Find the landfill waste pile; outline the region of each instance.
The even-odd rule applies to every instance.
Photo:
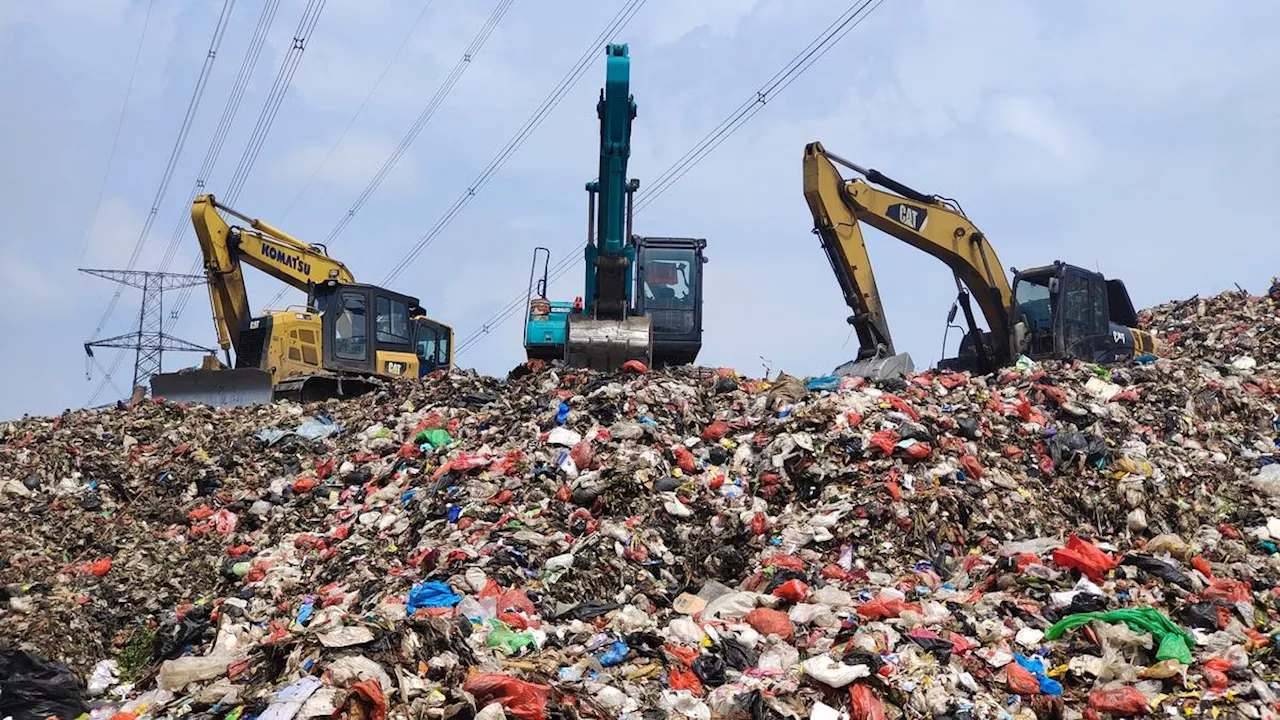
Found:
[[[1142,313],[1166,355],[1111,367],[1027,362],[987,377],[931,372],[871,385],[849,377],[751,379],[712,369],[649,370],[634,363],[613,375],[526,364],[502,380],[454,371],[351,400],[214,410],[165,402],[0,423],[0,718],[398,718],[892,719],[917,718],[1276,717],[1280,702],[1280,314],[1280,287],[1272,297],[1232,293],[1162,305]]]

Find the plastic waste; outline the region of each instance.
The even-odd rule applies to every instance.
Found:
[[[860,678],[868,677],[871,673],[870,668],[865,665],[849,665],[836,661],[828,655],[820,655],[805,660],[801,663],[801,667],[805,674],[829,686],[837,688],[844,687]]]
[[[1145,695],[1135,688],[1130,686],[1122,686],[1093,689],[1088,696],[1088,703],[1091,708],[1099,712],[1120,716],[1145,715],[1149,709],[1149,703]]]
[[[1192,664],[1191,648],[1196,644],[1193,637],[1154,608],[1132,608],[1099,613],[1083,613],[1066,617],[1056,623],[1046,631],[1046,640],[1058,640],[1068,630],[1095,621],[1111,623],[1123,623],[1135,631],[1142,631],[1152,634],[1159,644],[1156,656],[1158,660],[1175,659],[1185,665]]]
[[[496,702],[520,720],[546,720],[548,696],[551,690],[549,686],[526,682],[507,675],[488,673],[482,673],[469,677],[463,685],[463,689],[473,695],[482,702]]]
[[[411,615],[421,608],[444,608],[456,606],[461,600],[461,596],[455,593],[444,583],[437,581],[418,583],[411,588],[406,603],[406,611]]]
[[[15,720],[44,720],[48,717],[74,718],[87,710],[84,690],[76,678],[65,664],[44,658],[33,653],[0,647],[0,717],[11,717]]]
[[[213,656],[188,656],[166,661],[160,664],[158,680],[160,687],[173,691],[178,691],[193,682],[217,678],[225,675],[232,659],[230,655],[215,655]]]

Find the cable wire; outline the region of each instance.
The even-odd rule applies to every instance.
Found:
[[[161,272],[167,271],[177,256],[187,232],[191,231],[190,206],[195,197],[206,189],[208,179],[216,164],[260,56],[281,0],[266,0],[244,56],[203,161],[199,169],[187,204],[181,207],[175,227],[160,265]]]
[[[228,205],[234,204],[250,174],[290,85],[312,33],[328,0],[308,0],[293,36],[292,45],[282,61],[255,125],[230,182],[223,202]],[[170,316],[174,321],[181,316],[190,301],[195,288],[188,287],[181,290]],[[193,263],[190,272],[195,273],[200,270],[201,261],[198,257]]]
[[[403,273],[425,249],[431,245],[473,199],[555,108],[591,65],[604,41],[609,39],[626,26],[647,0],[628,0],[627,4],[616,14],[585,50],[582,55],[506,144],[445,212],[419,239],[409,251],[388,272],[381,284],[388,285]]]
[[[235,0],[224,0],[209,48],[197,79],[193,93],[152,202],[151,208],[141,229],[125,269],[134,269],[176,167],[196,115],[215,62],[218,50],[223,39]],[[92,335],[92,339],[97,339],[118,303],[125,286],[120,284],[114,292]]]
[[[154,3],[154,0],[149,0],[126,89],[117,121],[106,165],[95,204],[90,225],[84,236],[80,258],[80,265],[84,262],[93,233],[96,228],[99,214],[114,161],[129,101],[131,96]]]
[[[450,93],[515,0],[500,0],[450,72],[414,122],[346,213],[339,220],[324,240],[325,247],[330,247],[389,174],[415,140],[423,128]],[[275,307],[290,289],[286,287],[279,290],[266,304],[266,308]]]
[[[682,178],[800,76],[881,5],[885,0],[857,0],[844,11],[788,63],[673,164],[664,171],[652,185],[636,194],[634,213],[638,214]],[[527,293],[519,293],[460,342],[454,350],[455,357],[473,348],[496,327],[504,323],[523,306]],[[548,286],[582,260],[581,252],[569,252],[549,272]]]
[[[371,99],[380,86],[388,72],[398,59],[424,18],[434,0],[426,0],[420,12],[405,34],[394,52],[355,111],[351,116],[320,162],[316,167],[280,216],[281,222],[287,217],[327,164]]]

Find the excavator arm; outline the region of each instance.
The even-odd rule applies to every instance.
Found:
[[[328,256],[322,247],[308,244],[260,220],[251,218],[218,203],[212,194],[198,196],[192,206],[193,222],[203,255],[219,344],[225,353],[233,346],[239,355],[239,333],[250,318],[250,309],[241,263],[245,263],[309,295],[315,286],[324,283],[352,284],[355,280],[344,264]],[[226,213],[245,222],[247,227],[231,227],[218,212]]]
[[[859,359],[875,354],[880,347],[892,354],[893,346],[859,222],[863,222],[943,261],[966,286],[976,301],[991,331],[990,350],[998,359],[1009,355],[1011,290],[1002,264],[984,235],[956,207],[935,196],[920,193],[873,170],[864,169],[825,150],[819,142],[807,144],[804,154],[804,193],[823,245],[853,315],[850,319],[858,335],[861,346]],[[837,163],[864,176],[867,180],[842,178]],[[873,187],[870,182],[888,188],[893,192]]]

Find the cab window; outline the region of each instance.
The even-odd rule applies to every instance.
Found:
[[[410,343],[408,324],[408,309],[406,303],[386,297],[377,297],[376,302],[376,336],[379,343]]]
[[[365,298],[361,293],[345,292],[340,295],[339,312],[334,325],[335,356],[342,359],[357,361],[364,361],[368,359]]]

